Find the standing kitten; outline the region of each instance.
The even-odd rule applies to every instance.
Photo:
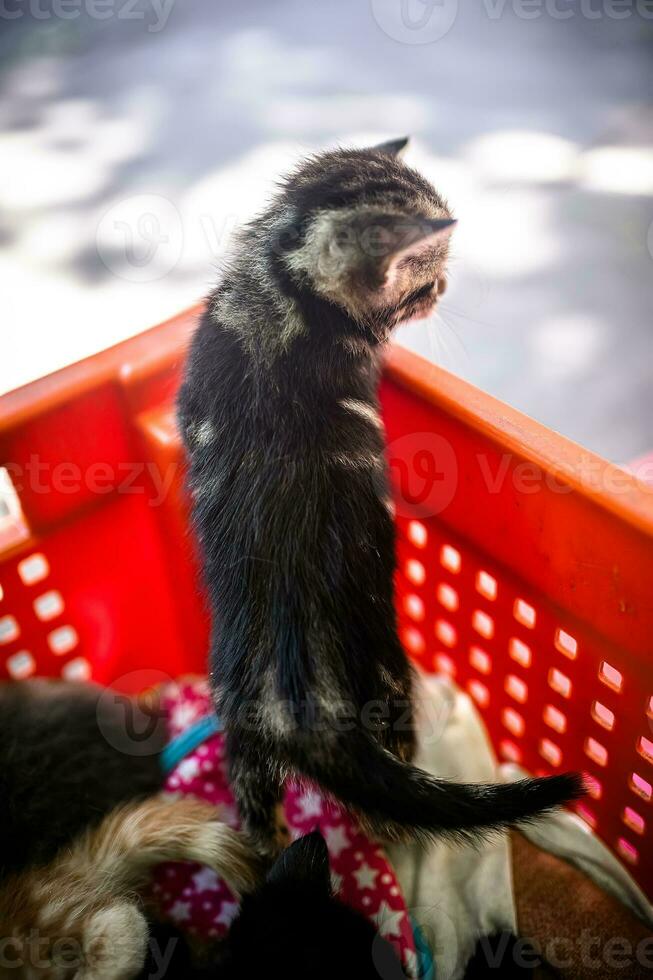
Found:
[[[211,297],[193,344],[180,401],[180,422],[190,457],[195,520],[203,550],[213,612],[212,669],[219,712],[227,732],[231,783],[247,827],[266,851],[274,851],[274,811],[289,771],[309,778],[362,815],[374,833],[391,838],[446,832],[464,837],[529,818],[580,793],[580,780],[572,774],[497,786],[455,784],[434,778],[408,764],[414,749],[412,725],[403,723],[411,694],[411,668],[398,639],[393,601],[394,527],[388,509],[383,436],[376,393],[381,352],[395,324],[431,312],[444,288],[448,238],[454,224],[444,201],[424,178],[398,160],[404,140],[367,150],[335,151],[310,159],[291,176],[266,212],[241,232],[230,269]],[[380,701],[385,709],[385,725],[365,725],[365,706]]]

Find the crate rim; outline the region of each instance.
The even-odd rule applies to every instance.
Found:
[[[384,369],[394,381],[516,456],[552,474],[604,510],[619,518],[653,540],[653,489],[631,473],[463,379],[394,342],[388,349]],[[8,392],[0,396],[0,466],[2,462],[2,437],[12,430],[102,383],[120,383],[122,378],[148,377],[170,366],[171,352],[177,348],[180,364],[205,303],[200,302],[164,321],[112,346]],[[586,475],[588,461],[598,475],[595,481],[589,480]],[[607,489],[619,480],[620,491]],[[150,342],[156,334],[157,343]]]

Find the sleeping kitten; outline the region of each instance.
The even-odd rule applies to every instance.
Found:
[[[405,724],[413,673],[398,638],[393,601],[394,540],[377,393],[381,354],[395,324],[431,312],[445,287],[448,240],[454,224],[446,203],[424,178],[397,159],[405,139],[366,150],[338,150],[309,159],[286,182],[271,206],[241,233],[223,281],[210,298],[193,343],[179,403],[179,419],[190,459],[190,481],[213,613],[212,670],[217,709],[226,728],[231,783],[247,827],[265,853],[275,853],[275,811],[286,775],[291,772],[310,778],[364,818],[371,831],[386,839],[446,833],[465,838],[529,818],[580,794],[580,779],[572,774],[495,786],[462,785],[436,779],[409,765],[415,747],[412,723]],[[385,709],[385,724],[365,724],[365,705],[379,701]]]
[[[283,976],[287,980],[373,980],[404,980],[406,975],[392,946],[378,935],[372,924],[355,911],[333,898],[327,847],[320,833],[313,833],[298,840],[283,852],[271,869],[264,884],[255,892],[246,896],[225,940],[217,951],[216,968],[203,974],[216,980],[258,980],[263,977]]]
[[[125,745],[125,715],[122,705],[105,698],[102,702],[101,727],[98,719],[100,698],[105,690],[97,685],[45,680],[0,683],[0,878],[30,866],[49,862],[59,850],[121,803],[159,792],[164,780],[157,749],[162,749],[166,739],[165,725],[152,732],[149,755],[126,754],[117,747]]]
[[[97,826],[87,830],[59,852],[52,862],[6,878],[0,887],[0,978],[62,980],[76,976],[91,980],[126,980],[139,974],[146,960],[149,932],[145,909],[137,894],[148,884],[152,870],[163,862],[191,861],[206,865],[227,881],[237,892],[250,890],[257,885],[257,863],[244,836],[219,821],[215,807],[190,797],[178,800],[156,795],[145,801],[128,804],[113,811]]]

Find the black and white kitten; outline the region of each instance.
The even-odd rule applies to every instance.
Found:
[[[414,748],[413,724],[404,724],[412,686],[411,667],[398,639],[393,601],[394,538],[377,393],[381,353],[396,323],[430,313],[445,285],[448,239],[454,223],[445,202],[425,179],[397,158],[405,139],[370,149],[333,151],[307,160],[286,182],[268,209],[240,233],[230,267],[210,299],[192,346],[179,403],[179,418],[189,456],[195,522],[201,541],[213,613],[212,672],[217,708],[226,728],[231,783],[247,827],[266,851],[274,851],[275,811],[285,777],[291,772],[310,778],[364,818],[371,831],[386,839],[445,833],[466,837],[528,819],[581,793],[580,778],[570,774],[503,785],[463,785],[435,779],[409,764]],[[371,725],[365,709],[374,701],[383,705],[383,724]]]

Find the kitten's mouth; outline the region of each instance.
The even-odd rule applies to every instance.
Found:
[[[411,320],[420,319],[425,319],[430,315],[437,304],[438,295],[437,290],[437,280],[426,284],[419,289],[412,292],[403,302],[397,311],[396,324]]]

